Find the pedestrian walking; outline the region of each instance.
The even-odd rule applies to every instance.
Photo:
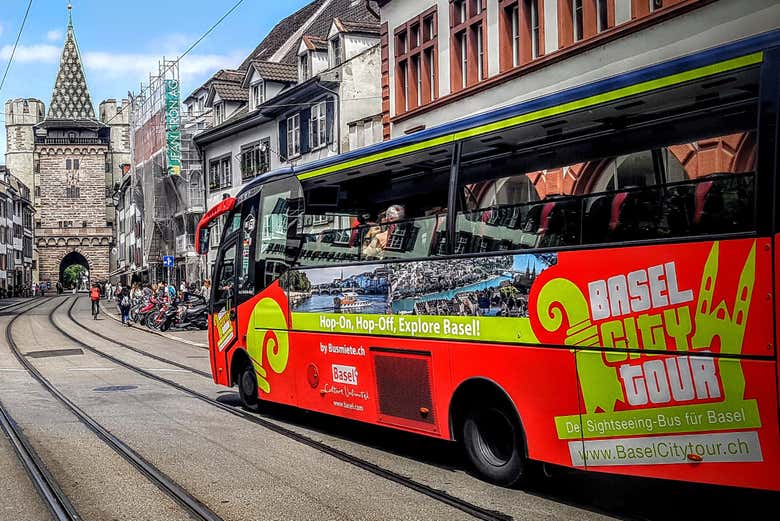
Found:
[[[100,289],[97,283],[94,283],[90,291],[90,298],[92,305],[92,311],[93,319],[97,320],[98,315],[100,311],[100,300],[101,296],[100,293]]]
[[[207,302],[210,298],[211,290],[211,283],[210,279],[205,279],[201,288],[201,295]]]
[[[113,292],[113,288],[112,284],[109,280],[106,284],[106,296],[109,301],[112,301],[114,297]]]
[[[129,311],[130,313],[131,304],[130,289],[126,286],[121,289],[119,300],[119,307],[121,314],[122,324],[129,327],[130,326]]]

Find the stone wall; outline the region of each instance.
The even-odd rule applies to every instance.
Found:
[[[73,246],[48,246],[40,250],[39,267],[39,276],[41,281],[51,281],[53,285],[59,280],[60,266],[63,258],[68,254],[75,251],[84,256],[88,262],[91,281],[102,281],[108,279],[110,246],[107,244],[105,245],[71,247]]]
[[[40,168],[40,196],[36,201],[37,217],[44,228],[60,227],[60,221],[72,221],[74,227],[80,227],[85,220],[87,227],[106,227],[105,196],[105,169],[107,146],[43,146],[38,148],[38,153]],[[77,198],[66,198],[66,188],[68,184],[68,172],[66,166],[66,159],[79,160],[78,183],[81,195]]]

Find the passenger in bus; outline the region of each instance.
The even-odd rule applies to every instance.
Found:
[[[403,206],[399,205],[391,205],[384,213],[383,217],[380,220],[380,225],[371,226],[366,234],[362,254],[363,258],[372,259],[382,259],[389,238],[392,234],[396,225],[393,224],[405,218],[405,210]]]

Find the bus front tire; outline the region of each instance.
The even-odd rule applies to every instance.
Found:
[[[522,429],[514,413],[502,404],[487,404],[489,405],[471,407],[464,419],[462,426],[462,439],[467,457],[476,470],[484,479],[498,485],[509,487],[517,485],[526,477],[528,464],[524,453]]]
[[[259,405],[258,386],[256,376],[253,365],[250,363],[245,365],[240,374],[238,380],[238,388],[241,401],[244,407],[255,412],[259,409]]]

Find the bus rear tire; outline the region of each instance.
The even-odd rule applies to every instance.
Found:
[[[238,388],[241,401],[244,407],[253,411],[257,411],[259,407],[258,385],[254,368],[252,364],[248,363],[243,368],[238,377]]]
[[[475,469],[485,480],[498,485],[508,487],[516,486],[527,476],[528,462],[524,454],[523,435],[521,427],[515,414],[507,405],[500,403],[474,404],[466,413],[462,426],[461,438],[468,459]]]

